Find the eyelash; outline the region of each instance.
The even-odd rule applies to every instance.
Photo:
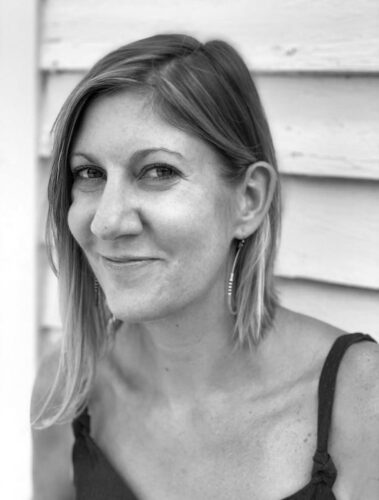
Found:
[[[138,175],[138,179],[144,178],[146,174],[154,170],[163,169],[167,171],[170,171],[170,175],[166,175],[153,177],[150,177],[150,179],[154,179],[155,182],[160,182],[169,179],[173,178],[180,175],[177,169],[167,164],[163,163],[156,163],[148,166],[142,169],[141,173]],[[102,174],[106,177],[106,173],[96,167],[86,166],[82,166],[71,170],[75,181],[76,179],[87,180],[98,180],[100,177],[82,177],[81,174],[86,171],[90,171]]]
[[[166,175],[154,177],[155,180],[159,182],[165,180],[170,179],[179,175],[179,173],[176,169],[171,166],[167,164],[161,163],[155,163],[144,168],[139,176],[139,178],[143,178],[146,173],[156,170],[161,169],[167,171],[165,172],[170,171],[171,173],[170,175]]]
[[[82,177],[81,174],[86,171],[90,171],[90,170],[97,173],[103,173],[102,171],[97,168],[88,166],[83,166],[81,167],[77,167],[73,169],[72,168],[72,173],[74,180],[78,179],[82,179],[88,180],[95,179],[94,177],[92,178],[86,177]]]

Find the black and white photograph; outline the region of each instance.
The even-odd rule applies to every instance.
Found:
[[[19,500],[379,500],[379,2],[375,0],[241,0],[234,2],[223,0],[0,0],[0,381],[2,444],[0,499]]]

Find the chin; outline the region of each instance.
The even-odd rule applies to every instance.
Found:
[[[107,300],[108,306],[112,314],[118,319],[127,323],[137,323],[153,321],[162,319],[174,313],[176,309],[171,306],[169,307],[163,304],[157,304],[157,301],[142,299],[138,301],[134,298],[131,300],[127,298],[120,301],[120,296],[118,298]]]

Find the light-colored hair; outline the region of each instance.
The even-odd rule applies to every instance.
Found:
[[[70,149],[85,109],[99,96],[127,90],[140,91],[148,94],[160,116],[170,124],[203,140],[217,152],[224,161],[220,161],[220,174],[226,182],[235,183],[242,181],[249,165],[259,161],[269,162],[277,171],[275,154],[270,132],[262,105],[250,73],[238,53],[226,42],[215,40],[204,44],[186,35],[169,34],[155,36],[134,42],[109,53],[93,66],[68,97],[55,122],[51,174],[48,191],[49,207],[47,230],[49,246],[56,253],[56,271],[59,279],[63,332],[60,362],[56,381],[36,421],[39,427],[69,418],[81,411],[85,404],[93,381],[97,359],[106,345],[106,328],[110,313],[101,290],[98,298],[94,288],[94,275],[82,251],[69,230],[67,216],[71,201],[72,176],[68,164]],[[280,225],[280,192],[278,182],[271,205],[259,228],[248,238],[241,252],[236,270],[234,300],[236,311],[234,332],[236,345],[254,347],[272,323],[277,302],[273,278],[273,267]],[[55,408],[50,407],[58,398],[60,402]],[[231,252],[235,252],[235,242],[231,243]]]

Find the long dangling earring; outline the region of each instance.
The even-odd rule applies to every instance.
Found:
[[[94,278],[94,289],[96,305],[99,306],[100,304],[100,296],[99,283],[95,276]]]
[[[227,302],[229,310],[232,315],[236,315],[237,311],[233,303],[234,280],[235,274],[235,270],[238,260],[239,255],[246,241],[247,240],[243,239],[239,241],[237,251],[235,255],[231,271],[229,278],[227,289]]]

